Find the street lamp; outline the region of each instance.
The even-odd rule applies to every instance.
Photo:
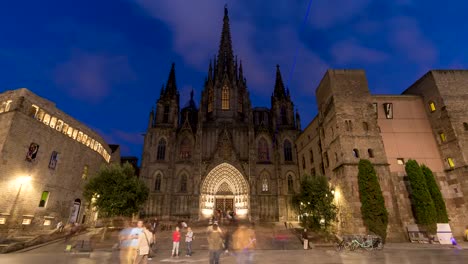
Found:
[[[21,190],[21,186],[24,184],[26,184],[30,182],[32,177],[30,176],[21,176],[17,178],[16,181],[16,182],[20,184],[20,188]]]

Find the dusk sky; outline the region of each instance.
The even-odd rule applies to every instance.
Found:
[[[176,63],[176,75],[182,107],[186,102],[193,87],[198,106],[210,59],[217,53],[220,39],[224,4],[228,4],[234,52],[242,62],[253,106],[270,106],[270,98],[274,85],[276,64],[280,65],[285,84],[289,87],[293,101],[301,114],[303,129],[318,111],[315,102],[315,89],[327,68],[360,68],[366,71],[371,92],[381,94],[398,94],[431,69],[468,69],[467,1],[450,1],[445,4],[441,1],[396,0],[386,1],[358,0],[312,0],[309,17],[302,27],[309,0],[227,1],[211,0],[165,0],[31,1],[3,1],[0,12],[0,92],[24,87],[56,103],[57,107],[97,131],[111,144],[121,144],[122,155],[141,156],[144,131],[147,127],[149,112],[159,96],[161,85],[166,82],[172,62]],[[290,71],[297,51],[297,62],[293,72]]]

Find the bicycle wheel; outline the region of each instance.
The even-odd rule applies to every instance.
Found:
[[[352,250],[352,243],[348,241],[344,243],[344,249],[349,251]]]
[[[343,242],[341,242],[337,243],[339,242],[335,243],[335,247],[336,251],[340,252],[342,251],[344,247]]]

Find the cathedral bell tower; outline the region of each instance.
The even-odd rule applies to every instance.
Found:
[[[156,112],[152,111],[150,114],[150,119],[149,124],[153,127],[161,126],[177,128],[179,123],[179,93],[177,89],[175,73],[175,65],[173,62],[169,75],[168,80],[164,88],[164,84],[161,89],[160,96],[156,103]]]
[[[271,98],[271,113],[273,125],[274,128],[294,129],[298,127],[294,118],[294,105],[290,98],[289,89],[285,89],[282,78],[279,65],[277,65],[275,86],[274,91]]]

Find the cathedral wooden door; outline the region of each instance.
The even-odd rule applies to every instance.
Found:
[[[231,198],[216,198],[215,201],[215,208],[216,210],[220,210],[225,212],[226,211],[232,211],[233,209],[233,199]]]

